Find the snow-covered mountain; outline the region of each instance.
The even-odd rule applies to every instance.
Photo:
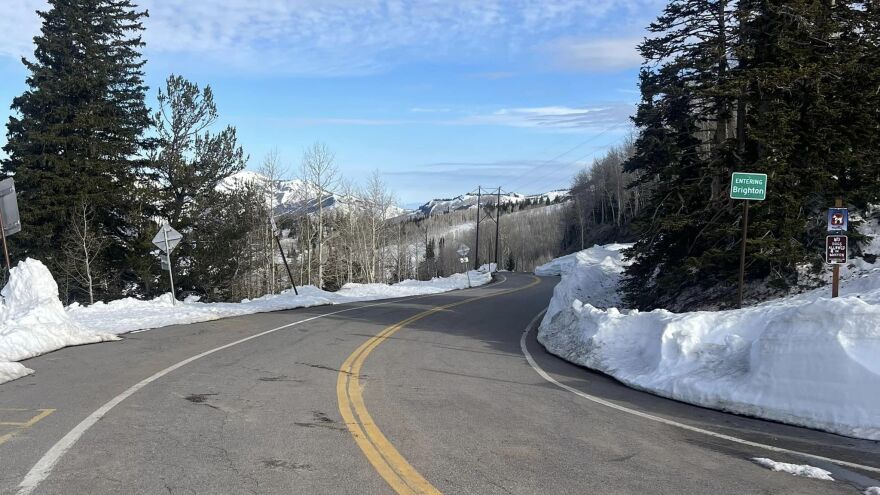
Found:
[[[418,207],[416,212],[426,216],[449,213],[455,211],[477,207],[478,195],[469,193],[449,199],[434,199]],[[554,203],[567,200],[569,196],[569,190],[555,190],[544,193],[529,195],[514,193],[503,193],[500,197],[500,204],[522,204],[527,202],[533,204],[548,203]],[[482,196],[482,204],[494,204],[498,199],[496,195],[485,192]]]
[[[317,211],[318,207],[315,191],[309,191],[307,184],[297,179],[277,181],[274,203],[276,214],[305,214]],[[413,210],[407,210],[394,206],[388,209],[388,218],[401,217],[418,217],[440,215],[470,208],[475,208],[478,200],[477,195],[468,193],[448,199],[433,199]],[[546,203],[555,203],[567,200],[569,196],[569,190],[555,190],[544,193],[529,195],[514,193],[505,193],[500,196],[501,204],[521,204],[528,203],[536,205]],[[218,190],[231,190],[242,187],[248,183],[263,184],[267,179],[262,175],[254,171],[244,170],[227,178],[218,186]],[[365,207],[363,200],[356,197],[343,195],[330,191],[325,191],[325,197],[322,208],[329,209],[354,207],[359,208]],[[483,193],[482,204],[493,204],[498,200],[495,194]]]
[[[276,215],[290,214],[295,215],[312,213],[318,210],[318,206],[316,190],[311,190],[309,185],[298,179],[276,181],[275,190],[275,197],[273,202]],[[263,184],[267,181],[266,177],[254,171],[243,170],[223,180],[217,190],[232,190],[243,187],[248,183]],[[323,209],[364,208],[365,204],[363,199],[353,196],[344,195],[331,191],[324,191]],[[403,214],[407,211],[397,206],[390,206],[387,213],[389,218]]]

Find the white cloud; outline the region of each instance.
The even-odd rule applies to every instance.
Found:
[[[312,117],[281,119],[285,123],[297,126],[321,125],[372,126],[422,125],[465,126],[492,126],[530,128],[557,131],[576,131],[586,129],[622,128],[629,123],[629,117],[634,111],[634,104],[619,102],[612,102],[607,104],[587,107],[549,106],[539,107],[504,108],[485,113],[463,113],[456,111],[460,116],[448,115],[454,110],[443,108],[410,108],[411,113],[427,115],[442,114],[448,118],[429,117],[422,119],[413,118],[403,119],[331,117]]]
[[[658,0],[211,0],[140,0],[140,6],[150,11],[150,18],[145,21],[148,58],[155,59],[170,56],[185,63],[207,65],[215,68],[301,75],[333,75],[373,73],[406,61],[483,62],[496,59],[521,60],[538,44],[573,34],[598,32],[650,10]],[[3,0],[3,13],[0,17],[0,56],[31,55],[31,39],[39,30],[39,19],[33,11],[46,8],[46,0]],[[577,62],[589,59],[574,41],[559,44]],[[492,76],[507,75],[502,70]]]
[[[543,107],[511,108],[500,109],[489,114],[475,115],[463,118],[461,123],[474,124],[479,124],[566,130],[590,128],[605,128],[613,126],[622,126],[626,124],[634,108],[631,104],[616,102],[604,105],[587,107],[549,106]]]
[[[642,38],[626,38],[582,39],[563,38],[544,45],[541,51],[548,55],[550,63],[554,68],[574,72],[609,72],[638,67],[643,60],[635,47],[643,40]]]

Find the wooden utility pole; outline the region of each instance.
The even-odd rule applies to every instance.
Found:
[[[495,221],[496,225],[495,240],[495,251],[494,255],[496,267],[495,270],[497,273],[499,265],[499,244],[500,222],[501,200],[501,187],[498,187],[497,193],[496,206],[496,216]]]
[[[481,212],[481,186],[478,186],[477,195],[478,198],[477,203],[476,237],[474,255],[475,261],[474,270],[479,269],[480,265],[479,263],[480,243],[480,234]]]

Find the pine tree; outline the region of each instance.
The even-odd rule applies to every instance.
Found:
[[[735,91],[731,86],[730,47],[736,37],[732,2],[727,0],[675,0],[649,29],[657,36],[645,41],[639,48],[647,63],[639,75],[642,98],[634,121],[641,130],[635,144],[635,155],[626,163],[626,170],[641,177],[632,187],[652,182],[652,193],[649,203],[634,224],[641,237],[629,254],[635,258],[623,287],[629,303],[638,307],[651,307],[675,297],[684,289],[695,284],[713,284],[725,279],[732,265],[728,259],[733,209],[724,189],[724,177],[729,173],[732,137],[731,122]],[[719,271],[719,256],[723,263]]]
[[[137,173],[143,163],[137,158],[145,146],[144,133],[149,121],[144,101],[143,64],[140,53],[143,46],[139,33],[143,28],[141,21],[147,15],[128,0],[49,0],[49,10],[38,13],[42,20],[41,34],[34,39],[36,46],[33,60],[22,59],[29,73],[26,81],[29,88],[12,102],[13,113],[7,124],[7,143],[4,147],[8,157],[2,165],[3,174],[15,178],[24,230],[11,240],[16,257],[32,256],[43,259],[53,268],[63,264],[58,246],[64,237],[65,219],[72,216],[74,205],[86,205],[94,211],[98,233],[108,239],[103,263],[114,264],[124,259],[130,247],[129,211]],[[117,279],[114,284],[117,291],[122,281]]]
[[[155,195],[159,215],[183,234],[184,238],[175,250],[175,254],[182,264],[191,268],[179,279],[179,289],[200,291],[209,286],[227,288],[221,281],[222,275],[230,273],[233,261],[218,259],[215,251],[222,245],[230,245],[237,240],[228,236],[236,229],[223,223],[236,221],[226,214],[242,209],[228,193],[217,189],[223,180],[244,168],[248,158],[238,143],[235,128],[228,126],[215,133],[210,130],[219,117],[210,86],[204,89],[180,76],[171,75],[167,79],[165,89],[158,92],[159,110],[154,114],[153,121],[157,136],[156,145],[150,158],[149,179],[156,186]],[[262,218],[263,225],[268,217],[267,212]],[[242,237],[247,233],[237,230]]]

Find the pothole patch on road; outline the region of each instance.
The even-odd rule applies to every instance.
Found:
[[[266,376],[257,378],[259,381],[270,382],[290,382],[301,383],[306,380],[300,379],[296,379],[290,378],[286,375],[279,375],[277,376]]]
[[[337,431],[346,431],[346,428],[338,425],[336,421],[329,417],[324,413],[320,411],[313,411],[313,422],[295,422],[294,424],[298,426],[310,428],[314,427],[318,427],[330,429]]]
[[[184,399],[191,402],[195,404],[199,404],[207,406],[213,408],[218,409],[217,407],[207,402],[210,397],[218,395],[217,393],[203,393],[201,394],[191,394],[184,397]]]
[[[279,469],[289,471],[312,471],[313,469],[311,465],[306,463],[298,463],[277,459],[263,459],[261,462],[264,467],[272,469]]]

